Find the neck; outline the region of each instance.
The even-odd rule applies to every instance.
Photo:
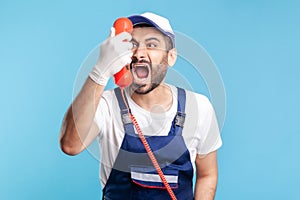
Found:
[[[155,113],[160,113],[168,111],[171,107],[173,102],[173,97],[172,93],[171,88],[163,83],[150,92],[146,94],[138,94],[134,92],[133,92],[131,96],[132,100],[141,107],[146,110]]]

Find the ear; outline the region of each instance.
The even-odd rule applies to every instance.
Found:
[[[176,48],[174,48],[168,51],[168,64],[169,66],[173,66],[175,64],[177,57],[177,52]]]

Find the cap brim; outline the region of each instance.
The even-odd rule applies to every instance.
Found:
[[[164,31],[161,27],[151,20],[147,18],[140,15],[132,15],[134,16],[129,16],[128,19],[132,21],[133,26],[140,24],[149,24],[155,27],[156,28],[165,35],[171,38],[171,39],[173,43],[174,46],[174,41],[175,37],[174,34],[173,34],[169,32]]]

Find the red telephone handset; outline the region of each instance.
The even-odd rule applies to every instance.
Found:
[[[114,80],[117,85],[122,88],[128,87],[132,82],[132,75],[130,71],[131,70],[126,67],[128,66],[124,66],[119,72],[114,75]],[[121,17],[123,18],[118,18],[114,23],[113,25],[115,29],[115,33],[116,35],[125,31],[131,33],[133,29],[133,25],[131,21],[127,18]]]

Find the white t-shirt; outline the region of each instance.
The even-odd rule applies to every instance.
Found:
[[[186,145],[190,153],[191,161],[194,164],[197,154],[204,155],[216,150],[222,145],[222,142],[214,110],[208,98],[203,95],[195,93],[190,91],[186,91],[186,106],[185,110],[186,116],[182,134]],[[99,129],[98,139],[101,157],[100,178],[102,186],[104,188],[122,143],[124,136],[124,130],[118,103],[113,90],[107,90],[103,94],[96,112],[94,120]],[[126,89],[125,91],[129,106],[139,125],[145,136],[163,136],[168,135],[171,125],[177,111],[177,88],[171,85],[166,85],[170,87],[173,95],[173,102],[171,107],[168,111],[160,113],[148,111],[145,110],[136,104],[131,98],[128,91]],[[158,106],[152,109],[159,110]]]

